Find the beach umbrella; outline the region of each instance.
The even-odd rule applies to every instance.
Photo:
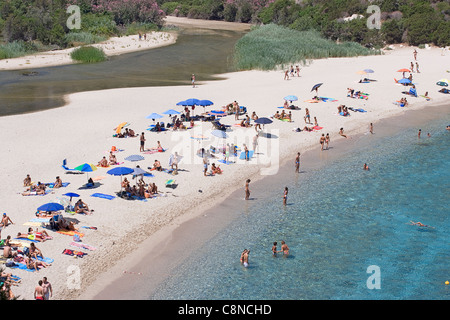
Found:
[[[68,193],[63,194],[63,196],[67,196],[70,197],[70,202],[72,199],[72,197],[79,197],[80,195],[76,193],[70,192]]]
[[[228,138],[228,136],[224,131],[220,130],[214,130],[210,133],[213,135],[219,138],[223,138],[224,139]]]
[[[408,69],[405,68],[397,70],[397,72],[412,72]]]
[[[155,121],[155,119],[163,118],[163,116],[160,116],[162,115],[155,113],[153,113],[149,115],[145,118],[148,119],[153,119],[151,120]]]
[[[133,173],[133,179],[136,176],[143,176],[150,173],[148,173],[148,172],[139,167],[136,167],[133,172],[132,175]],[[149,174],[152,176],[154,175]]]
[[[367,72],[363,70],[355,72],[360,75],[365,75]]]
[[[447,88],[448,84],[447,82],[440,81],[439,80],[436,84],[440,86],[446,86]]]
[[[311,92],[318,89],[323,83],[319,83],[315,85],[314,85],[311,90]]]
[[[44,204],[37,208],[38,211],[43,211],[47,212],[56,211],[64,210],[64,206],[58,203],[51,202],[51,203]]]
[[[208,106],[215,104],[212,101],[208,100],[199,100],[197,104],[197,105],[202,106],[203,106],[204,110],[205,113],[205,107]]]
[[[209,138],[205,136],[200,134],[196,134],[198,135],[191,136],[191,139],[200,140],[204,140]]]
[[[291,101],[291,102],[293,101],[297,101],[298,99],[298,97],[294,95],[289,95],[285,97],[284,96],[284,100]]]
[[[127,122],[123,122],[119,124],[114,130],[116,130],[116,132],[117,134],[121,132],[122,128],[126,127],[130,125],[131,124]]]
[[[120,176],[121,178],[121,190],[120,190],[122,193],[122,176],[125,175],[131,174],[135,171],[131,168],[125,167],[115,167],[115,168],[109,170],[107,173],[114,176]]]
[[[135,161],[140,161],[146,159],[141,155],[131,155],[127,157],[126,156],[125,160],[134,162]]]
[[[164,112],[163,113],[163,114],[172,115],[176,114],[180,114],[181,113],[177,111],[172,109],[170,109]]]
[[[85,163],[83,164],[78,166],[73,169],[81,172],[85,172],[87,175],[88,178],[88,173],[97,170],[97,168],[96,166],[92,164]]]
[[[367,73],[374,73],[374,70],[370,69],[364,69],[363,71]]]
[[[408,78],[404,78],[399,80],[398,79],[398,83],[403,84],[408,84],[412,83],[411,80],[407,79]]]
[[[195,98],[191,98],[186,100],[185,100],[178,103],[176,104],[178,105],[187,106],[191,106],[198,105],[198,104],[200,100]]]
[[[269,124],[273,122],[272,120],[266,117],[263,117],[259,118],[253,121],[257,124],[261,124],[263,125],[263,129],[266,124]]]

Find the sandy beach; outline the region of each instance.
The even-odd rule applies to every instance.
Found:
[[[171,32],[149,32],[145,40],[143,37],[140,41],[138,35],[134,35],[119,37],[112,37],[103,42],[91,45],[91,46],[103,49],[103,50],[107,56],[111,56],[151,49],[173,44],[176,40],[176,34]],[[0,60],[0,70],[16,70],[64,65],[78,63],[70,57],[71,52],[79,47],[75,47],[66,49],[44,52],[11,59],[6,59]]]
[[[33,299],[33,290],[39,279],[46,275],[53,286],[53,299],[88,299],[94,297],[116,279],[126,276],[123,272],[139,262],[139,258],[161,244],[177,226],[199,216],[236,190],[243,189],[245,180],[250,177],[253,181],[276,174],[279,164],[293,161],[297,152],[304,152],[318,145],[321,133],[329,133],[332,142],[345,139],[338,134],[340,127],[344,128],[348,137],[368,131],[370,122],[375,124],[388,117],[401,114],[408,109],[421,109],[436,104],[449,103],[449,95],[438,93],[437,80],[447,77],[446,67],[450,61],[449,56],[443,56],[439,48],[417,49],[421,73],[412,73],[419,97],[409,97],[401,92],[410,89],[394,82],[403,76],[397,70],[408,67],[413,59],[413,47],[397,47],[381,56],[322,59],[301,67],[300,75],[284,80],[284,71],[244,71],[221,75],[225,80],[205,82],[198,78],[195,89],[191,86],[132,88],[85,92],[68,95],[65,107],[34,113],[2,117],[0,124],[9,137],[3,143],[3,166],[0,177],[5,183],[0,186],[2,209],[15,222],[2,230],[2,238],[26,232],[37,207],[45,203],[67,197],[61,196],[67,192],[76,192],[94,211],[92,215],[63,215],[74,220],[82,235],[82,243],[96,248],[84,257],[76,259],[61,252],[65,249],[78,250],[70,245],[73,237],[49,231],[53,239],[37,244],[44,256],[55,260],[51,266],[38,272],[6,268],[23,279],[20,285],[13,288],[13,293],[24,299]],[[223,174],[204,177],[202,159],[195,154],[200,147],[219,146],[223,141],[211,135],[211,122],[196,123],[193,129],[156,133],[145,130],[153,121],[145,117],[153,112],[161,114],[168,109],[184,110],[175,103],[189,98],[208,99],[215,103],[205,111],[217,110],[234,101],[246,107],[249,115],[255,112],[260,117],[270,117],[281,108],[286,95],[297,95],[299,100],[292,103],[301,109],[292,111],[292,122],[276,120],[266,126],[258,139],[257,153],[250,161],[240,160],[228,165],[220,164]],[[155,177],[143,179],[147,182],[155,182],[161,195],[146,201],[116,199],[110,200],[90,196],[94,193],[113,195],[120,190],[120,177],[107,175],[108,168],[100,168],[88,174],[100,184],[95,189],[80,189],[87,181],[87,174],[66,174],[61,166],[63,159],[67,159],[70,169],[84,163],[97,164],[103,156],[108,156],[112,146],[122,150],[116,154],[118,161],[129,167],[139,166],[145,170],[157,159],[167,169],[170,155],[177,151],[183,158],[176,176],[163,172],[152,172]],[[252,140],[256,132],[254,126],[247,128],[238,127],[234,114],[222,118],[221,123],[231,126],[226,143],[234,143],[243,148],[244,143],[252,150]],[[52,183],[57,175],[70,184],[44,196],[23,196],[23,180],[27,173],[34,182]],[[140,153],[139,148],[139,137],[119,139],[113,136],[115,127],[126,120],[137,134],[145,133],[145,148],[155,148],[158,140],[166,151],[161,153]],[[322,130],[295,132],[296,128],[304,128],[305,107],[309,109],[312,123],[315,116]],[[315,96],[311,89],[316,83],[324,83],[319,89],[319,95],[337,100],[314,103],[304,102]],[[339,105],[363,109],[368,112],[351,112],[349,117],[340,116],[337,109]],[[366,76],[377,81],[369,83],[357,83],[362,77],[356,72],[368,68],[376,71]],[[368,99],[347,98],[348,87],[368,94]],[[134,154],[144,155],[145,160],[137,162],[126,161],[126,157]],[[403,108],[393,103],[403,97],[407,98],[410,106]],[[164,187],[168,179],[176,179],[177,188]],[[194,114],[203,113],[204,108],[196,106]],[[186,244],[196,235],[186,234]],[[431,101],[421,97],[428,90]],[[190,138],[201,135],[208,139],[200,140]],[[210,160],[210,164],[221,159],[222,155]],[[169,122],[166,115],[161,121]],[[127,176],[133,185],[136,181]]]

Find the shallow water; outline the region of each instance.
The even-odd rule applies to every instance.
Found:
[[[190,84],[190,75],[195,72],[197,81],[214,80],[214,75],[235,71],[232,56],[236,42],[245,32],[199,29],[180,30],[176,43],[168,46],[110,57],[109,61],[93,64],[80,64],[24,70],[8,71],[0,71],[0,116],[18,114],[43,110],[63,106],[64,104],[63,96],[70,93],[106,89],[132,87],[185,85]],[[25,72],[37,72],[37,75],[25,76]]]
[[[450,280],[448,276],[450,240],[448,229],[450,222],[448,214],[450,188],[448,164],[450,159],[450,133],[444,129],[450,121],[448,112],[443,118],[428,123],[422,127],[422,139],[417,139],[417,127],[403,128],[393,135],[385,135],[375,139],[370,135],[364,135],[355,143],[355,147],[336,159],[328,161],[325,150],[319,156],[324,165],[302,170],[299,176],[282,172],[265,187],[252,190],[257,200],[244,207],[233,207],[241,216],[200,248],[173,272],[171,277],[146,298],[153,299],[235,299],[239,300],[294,299],[450,299],[450,287],[443,282]],[[271,253],[272,241],[278,241],[278,249],[282,239],[290,246],[290,257],[273,257]],[[373,272],[368,273],[368,266],[378,266],[380,271],[380,289],[368,289],[367,281]],[[238,261],[243,248],[250,249],[250,268],[244,268]],[[281,197],[285,185],[289,187],[288,205],[283,207]],[[422,228],[408,224],[410,220],[422,222],[435,228]],[[361,170],[364,162],[368,163],[370,171]],[[432,137],[425,136],[428,131]],[[276,195],[273,190],[280,190]]]

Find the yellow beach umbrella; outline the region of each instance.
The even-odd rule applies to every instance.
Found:
[[[121,132],[122,128],[128,124],[128,122],[121,122],[123,123],[119,124],[117,128],[115,128],[117,134],[119,134]]]

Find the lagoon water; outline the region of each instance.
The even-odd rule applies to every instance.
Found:
[[[249,206],[238,201],[234,208],[241,215],[226,228],[217,234],[179,266],[168,279],[146,298],[151,299],[234,299],[238,300],[323,299],[450,299],[450,288],[444,281],[450,280],[448,255],[450,247],[449,220],[450,173],[448,166],[450,159],[450,132],[444,129],[450,122],[448,108],[446,115],[423,125],[421,140],[417,138],[417,127],[403,127],[392,135],[362,135],[353,147],[330,160],[326,154],[335,150],[312,153],[311,158],[320,159],[321,165],[302,166],[300,174],[294,176],[292,166],[280,173],[276,179],[262,180],[259,187],[251,188],[254,198]],[[271,253],[272,241],[278,241],[278,249],[282,239],[290,246],[290,257],[281,256],[273,257]],[[250,268],[244,268],[238,261],[243,248],[250,249]],[[374,275],[371,265],[378,267],[380,289],[369,289],[368,284],[376,283],[370,277]],[[289,187],[288,206],[282,206],[282,194],[285,185]],[[409,225],[410,221],[418,221],[435,228],[426,228]],[[368,163],[370,171],[361,170],[364,162]]]

